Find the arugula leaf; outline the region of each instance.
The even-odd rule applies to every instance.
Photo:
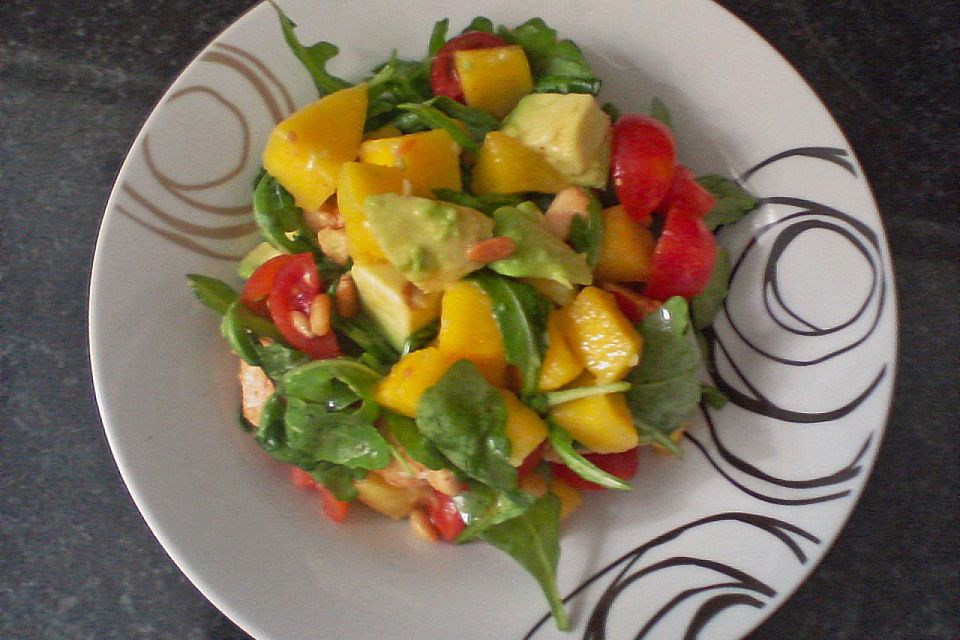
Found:
[[[383,420],[385,429],[389,432],[410,458],[430,469],[437,470],[446,468],[449,464],[434,444],[427,439],[417,428],[415,421],[405,416],[385,410]]]
[[[387,466],[391,459],[390,446],[373,424],[363,416],[342,412],[329,412],[325,406],[288,396],[284,422],[286,429],[286,444],[290,449],[301,452],[311,460],[330,462],[352,468],[381,469]]]
[[[434,190],[435,197],[440,200],[468,207],[480,211],[489,216],[493,216],[494,211],[504,206],[514,206],[523,202],[523,197],[518,195],[491,193],[474,195],[464,192],[457,192],[450,189],[443,188]]]
[[[308,71],[321,97],[352,85],[344,80],[333,75],[326,71],[325,64],[339,53],[339,49],[331,43],[322,41],[310,46],[303,45],[295,34],[296,25],[273,0],[269,0],[278,15],[284,39],[293,53]]]
[[[445,18],[436,22],[432,30],[428,47],[428,56],[435,56],[446,42],[446,36],[449,26],[449,18]]]
[[[303,353],[278,342],[272,342],[266,345],[256,344],[254,348],[257,352],[261,368],[272,379],[277,380],[290,370],[310,362],[311,358]]]
[[[553,304],[529,284],[498,276],[488,271],[479,271],[469,277],[480,285],[491,299],[495,317],[503,339],[507,362],[519,368],[523,381],[522,389],[524,395],[537,393],[539,386],[540,373],[547,348],[547,322]]]
[[[667,299],[658,311],[648,315],[638,328],[645,343],[640,362],[626,377],[632,388],[626,395],[631,414],[643,440],[660,444],[675,452],[679,450],[668,436],[694,413],[699,402],[701,393],[698,371],[700,366],[700,353],[693,339],[687,304],[681,296]]]
[[[559,523],[560,501],[554,494],[548,493],[537,500],[526,512],[519,516],[488,528],[480,535],[483,539],[510,555],[534,577],[540,585],[550,606],[558,629],[566,631],[569,627],[569,621],[557,583],[557,568],[560,550],[559,543]]]
[[[649,113],[651,117],[661,122],[669,128],[672,128],[672,119],[670,111],[664,103],[659,98],[654,97],[652,101]]]
[[[349,358],[338,358],[313,361],[288,371],[282,378],[281,385],[288,398],[321,405],[328,403],[331,394],[338,399],[344,396],[335,383],[341,383],[350,389],[363,403],[350,415],[371,423],[379,416],[379,407],[374,398],[376,387],[381,378],[377,372]]]
[[[602,246],[604,227],[604,220],[600,201],[592,192],[588,192],[589,196],[588,215],[585,217],[577,215],[572,218],[568,241],[575,251],[584,255],[590,268],[594,269],[599,259]]]
[[[507,490],[516,488],[517,478],[516,468],[509,463],[510,442],[505,433],[507,414],[506,404],[499,392],[483,378],[474,364],[462,359],[451,366],[437,384],[422,393],[417,412],[416,423],[421,433],[428,437],[451,462],[468,475],[497,489]]]
[[[432,96],[429,79],[430,67],[430,58],[415,61],[399,59],[394,51],[387,62],[373,69],[374,74],[368,81],[368,105],[364,130],[371,131],[392,122],[404,113],[396,107],[403,103],[419,103],[429,100]],[[405,133],[409,131],[395,122]],[[415,124],[420,121],[417,117]]]
[[[189,285],[201,303],[221,315],[225,314],[230,304],[239,298],[239,293],[227,284],[215,278],[199,274],[187,274]]]
[[[551,407],[578,399],[600,395],[606,395],[612,393],[622,393],[628,391],[631,386],[628,382],[618,382],[602,385],[577,387],[544,393],[542,395],[547,407]]]
[[[378,371],[386,371],[399,360],[400,355],[372,319],[365,314],[361,313],[351,318],[344,318],[340,316],[333,316],[333,327],[339,336],[343,336],[356,346],[357,355],[362,354],[366,356],[365,360],[369,363],[375,364]]]
[[[479,16],[474,18],[463,30],[461,33],[467,33],[473,31],[488,33],[492,34],[494,31],[494,26],[492,22],[489,18]]]
[[[294,254],[314,251],[314,245],[303,238],[311,236],[306,233],[302,218],[302,210],[294,204],[294,198],[271,175],[265,174],[254,189],[253,206],[254,220],[264,239],[279,250]],[[294,240],[287,236],[288,232],[297,234]]]
[[[453,500],[466,526],[456,539],[456,543],[466,543],[479,537],[490,527],[521,515],[531,507],[535,500],[533,496],[523,491],[516,490],[504,491],[497,491],[476,482],[469,490],[454,497]]]
[[[728,400],[725,394],[717,388],[711,385],[701,384],[701,393],[702,399],[709,407],[716,409],[720,409],[726,404]]]
[[[694,328],[701,330],[711,325],[716,314],[722,305],[728,293],[728,283],[730,272],[729,254],[723,246],[718,246],[715,261],[710,279],[702,292],[691,299],[690,304]]]
[[[610,102],[606,102],[600,107],[609,117],[612,123],[614,123],[620,118],[621,114],[621,110],[614,104]]]
[[[444,129],[455,142],[465,149],[474,152],[479,152],[480,144],[461,129],[455,121],[437,108],[424,103],[417,104],[411,103],[400,103],[397,108],[417,115],[423,123],[430,129]]]
[[[429,344],[438,335],[439,329],[439,320],[435,320],[431,322],[410,334],[405,341],[401,352],[401,356],[423,348]]]
[[[244,322],[254,315],[245,308],[240,300],[236,300],[229,305],[222,319],[220,329],[223,336],[233,352],[250,365],[259,366],[260,362],[258,353],[256,349],[257,342],[255,333]]]
[[[316,462],[303,452],[292,448],[288,445],[284,417],[286,409],[286,402],[281,391],[276,391],[264,404],[256,434],[256,440],[261,447],[274,458],[283,462],[291,463],[308,470],[316,466]]]
[[[568,245],[551,233],[543,221],[543,214],[531,203],[522,203],[515,207],[503,207],[494,212],[494,235],[510,237],[516,244],[516,249],[510,257],[493,262],[488,266],[493,270],[506,276],[542,278],[556,281],[568,287],[574,284],[591,284],[592,273],[584,255],[577,253]]]
[[[331,491],[338,500],[349,501],[356,499],[357,492],[353,482],[362,479],[368,474],[366,469],[352,469],[348,467],[327,462],[321,462],[309,470],[315,480]]]
[[[559,456],[567,467],[584,479],[606,488],[620,490],[632,490],[632,486],[621,479],[599,468],[575,450],[572,437],[565,429],[550,421],[549,440],[553,449]]]
[[[487,133],[500,129],[501,123],[496,117],[485,111],[465,105],[446,96],[438,96],[428,102],[450,117],[463,122],[471,136],[476,140],[482,142]]]
[[[704,218],[704,222],[712,231],[720,227],[734,224],[758,207],[759,201],[736,182],[720,175],[706,175],[697,179],[698,183],[712,194],[716,199],[716,205]]]
[[[578,46],[570,40],[559,40],[556,31],[548,26],[541,18],[533,18],[513,29],[499,27],[497,34],[509,43],[519,45],[523,48],[530,62],[534,81],[534,92],[565,93],[587,93],[595,95],[599,92],[601,83],[588,64]]]

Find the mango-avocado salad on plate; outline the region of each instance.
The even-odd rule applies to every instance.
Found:
[[[290,20],[278,9],[283,36],[316,85],[320,97],[277,124],[267,141],[253,189],[253,217],[262,239],[237,265],[242,289],[197,273],[187,276],[200,301],[222,315],[221,333],[239,361],[243,424],[267,454],[290,466],[295,485],[317,491],[327,516],[340,523],[358,503],[409,525],[424,541],[487,541],[516,559],[541,585],[559,629],[569,625],[557,584],[560,521],[572,515],[591,490],[630,491],[641,446],[676,456],[682,432],[700,403],[723,404],[723,394],[700,382],[700,336],[725,298],[730,264],[713,231],[747,215],[758,203],[734,181],[713,175],[698,178],[678,161],[668,108],[656,99],[647,113],[626,113],[596,98],[601,85],[578,47],[536,17],[510,29],[479,17],[450,38],[448,19],[435,24],[424,59],[389,58],[358,83],[347,82],[325,70],[339,49],[331,43],[303,44]]]

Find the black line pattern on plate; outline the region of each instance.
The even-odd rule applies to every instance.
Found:
[[[686,555],[672,557],[634,570],[636,566],[652,550],[672,542],[687,532],[716,523],[733,523],[761,530],[773,537],[789,550],[801,565],[806,564],[808,557],[800,543],[804,540],[815,545],[820,543],[820,539],[807,531],[785,521],[757,514],[740,512],[728,512],[705,517],[678,527],[633,549],[612,562],[582,583],[564,599],[567,604],[594,583],[615,570],[620,568],[592,610],[582,640],[601,640],[607,637],[607,625],[610,613],[617,601],[630,586],[661,571],[677,567],[697,567],[706,569],[721,576],[720,581],[682,591],[668,601],[644,624],[635,637],[639,640],[647,636],[666,615],[691,598],[708,592],[721,591],[701,604],[687,626],[684,638],[696,638],[700,630],[714,617],[728,608],[742,604],[760,608],[770,599],[777,595],[777,591],[762,581],[730,565],[705,558],[697,558]],[[542,617],[524,636],[524,640],[531,640],[549,619],[549,614]]]
[[[811,411],[785,407],[763,393],[760,383],[750,379],[728,339],[738,340],[740,353],[746,350],[774,366],[813,371],[820,365],[860,347],[873,335],[888,307],[888,278],[882,256],[882,240],[870,227],[849,214],[812,200],[785,196],[763,197],[760,204],[797,209],[757,229],[733,264],[730,277],[731,287],[748,272],[747,261],[763,260],[757,290],[768,327],[791,336],[793,341],[817,347],[805,355],[779,354],[752,339],[725,303],[720,312],[727,328],[723,336],[712,328],[704,332],[707,350],[706,367],[716,386],[740,409],[784,423],[784,428],[833,422],[853,412],[875,393],[890,371],[890,363],[880,363],[876,372],[852,397],[838,400],[836,406]],[[713,618],[734,607],[745,606],[762,610],[778,593],[776,589],[739,568],[715,560],[693,557],[688,546],[682,548],[685,553],[635,569],[650,550],[663,546],[688,531],[717,522],[732,522],[763,530],[784,545],[802,566],[809,560],[799,542],[820,546],[822,540],[792,523],[759,514],[732,512],[709,516],[681,526],[639,546],[602,568],[572,591],[563,601],[572,601],[599,580],[618,570],[592,609],[582,636],[583,640],[603,640],[608,637],[608,620],[612,609],[632,585],[674,568],[689,567],[719,575],[716,581],[680,590],[646,620],[634,636],[638,640],[648,637],[666,616],[685,603],[706,596],[686,624],[683,640],[694,640]],[[780,260],[797,236],[813,230],[834,235],[850,245],[869,267],[866,294],[849,317],[830,323],[812,320],[788,303],[778,279]],[[784,478],[773,475],[734,453],[724,442],[715,410],[700,406],[710,439],[685,433],[685,438],[702,453],[713,469],[738,490],[763,503],[785,506],[810,505],[848,498],[854,489],[848,484],[862,474],[867,456],[878,439],[876,429],[869,432],[857,451],[851,453],[847,462],[829,473],[809,478]],[[803,147],[780,152],[760,162],[743,174],[744,180],[771,166],[792,158],[807,158],[829,163],[860,179],[846,149],[831,147]],[[545,614],[523,638],[531,640],[549,619]],[[727,536],[736,545],[736,537]]]

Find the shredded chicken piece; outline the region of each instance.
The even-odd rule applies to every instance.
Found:
[[[241,388],[242,406],[242,412],[245,419],[255,426],[259,426],[260,420],[265,403],[275,391],[274,384],[260,367],[252,366],[241,359],[239,371],[239,380]]]

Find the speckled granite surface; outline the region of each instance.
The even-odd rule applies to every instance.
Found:
[[[95,236],[113,177],[142,122],[173,77],[195,52],[251,3],[237,0],[209,3],[118,0],[53,3],[6,0],[0,4],[0,639],[246,639],[178,571],[148,530],[124,488],[108,451],[94,402],[86,346],[86,293]],[[960,637],[958,546],[958,446],[960,330],[958,323],[960,103],[956,93],[960,44],[956,3],[927,1],[905,3],[871,0],[826,3],[813,0],[729,0],[722,2],[777,46],[819,92],[849,137],[872,182],[888,230],[898,278],[902,329],[900,371],[890,427],[873,477],[843,534],[818,570],[780,611],[751,636],[752,640],[792,638],[949,639]]]

